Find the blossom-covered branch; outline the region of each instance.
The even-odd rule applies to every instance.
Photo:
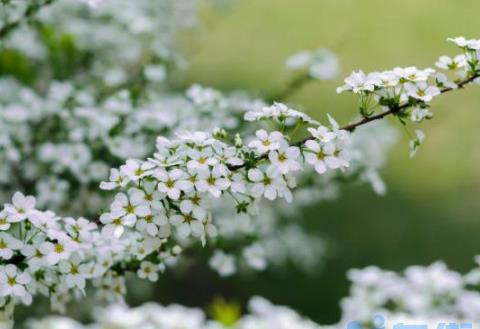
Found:
[[[373,121],[378,120],[390,115],[397,115],[401,112],[409,108],[412,105],[407,103],[397,107],[390,108],[385,111],[375,115],[367,116],[356,122],[344,126],[340,129],[346,130],[352,132],[358,127]],[[456,89],[457,88],[462,88],[466,85],[474,82],[478,78],[480,78],[480,73],[477,72],[470,77],[460,81],[455,87],[446,87],[440,90],[440,93],[445,93]]]

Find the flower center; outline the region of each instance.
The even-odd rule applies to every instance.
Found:
[[[190,223],[194,220],[193,216],[190,214],[186,215],[184,217],[185,222]]]
[[[76,275],[74,274],[78,274],[80,273],[79,270],[78,265],[72,265],[70,271],[70,273]]]
[[[55,243],[54,250],[55,252],[60,254],[61,253],[65,252],[64,251],[64,246],[61,244],[57,243],[56,245]]]
[[[152,215],[149,215],[145,216],[145,221],[148,223],[152,223],[153,221],[153,217]]]
[[[210,176],[209,176],[206,181],[208,181],[206,182],[210,185],[214,185],[216,180],[215,179],[214,177]]]
[[[135,211],[135,207],[131,204],[130,203],[125,207],[125,211],[129,214],[133,214]]]
[[[201,198],[197,195],[196,195],[191,198],[191,202],[196,205],[199,205],[201,200]]]
[[[456,70],[458,67],[457,63],[453,62],[452,63],[448,65],[448,68],[451,70]]]
[[[7,281],[8,285],[13,286],[15,286],[17,284],[16,279],[15,277],[8,277]]]

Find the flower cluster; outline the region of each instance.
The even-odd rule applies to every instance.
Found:
[[[180,132],[175,140],[162,137],[157,138],[157,151],[152,158],[145,161],[130,160],[118,169],[112,169],[109,182],[102,183],[101,187],[108,190],[118,188],[127,191],[118,193],[110,208],[110,212],[103,214],[100,219],[105,225],[104,230],[119,237],[126,228],[133,228],[139,232],[154,236],[161,232],[163,237],[177,234],[180,240],[193,236],[205,243],[208,236],[216,237],[217,231],[212,213],[211,200],[229,196],[235,201],[237,213],[248,213],[263,197],[269,200],[282,198],[289,202],[293,199],[291,190],[296,186],[294,173],[303,169],[306,164],[310,164],[320,175],[330,170],[341,169],[349,167],[348,156],[344,149],[350,133],[340,129],[337,123],[329,116],[331,127],[318,125],[314,128],[308,128],[311,136],[298,144],[289,144],[289,136],[279,131],[256,130],[255,137],[245,144],[239,136],[230,144],[204,132]],[[305,115],[299,116],[296,110],[285,111],[285,119],[296,119],[301,124],[305,122]],[[271,113],[272,107],[264,107],[263,112]],[[275,104],[276,107],[284,108],[284,104]],[[228,134],[224,132],[223,139],[227,140]],[[251,112],[247,112],[245,116],[250,117]]]
[[[290,144],[288,134],[277,131],[270,132],[261,129],[245,144],[238,135],[230,145],[226,130],[222,135],[224,141],[204,132],[180,132],[176,139],[158,138],[154,156],[144,161],[130,159],[118,169],[111,169],[110,180],[102,183],[101,188],[108,190],[120,189],[109,208],[99,219],[100,226],[84,218],[59,217],[53,211],[40,211],[35,208],[36,199],[17,192],[2,212],[0,254],[3,265],[0,278],[7,288],[2,289],[3,305],[32,302],[32,294],[48,295],[55,309],[62,310],[72,291],[84,293],[87,280],[92,280],[102,298],[115,301],[125,289],[122,275],[128,271],[135,271],[140,278],[157,281],[159,272],[164,270],[170,259],[174,258],[182,251],[178,244],[187,246],[199,240],[204,246],[208,239],[215,238],[218,234],[213,201],[228,198],[235,203],[233,209],[242,214],[252,212],[262,199],[273,200],[281,198],[291,201],[295,180],[293,174],[311,164],[320,174],[349,166],[343,149],[348,139],[348,132],[341,130],[331,117],[330,127],[319,125],[308,129],[311,136],[299,143]],[[254,244],[243,249],[243,255],[252,269],[263,270],[266,266],[264,247]],[[325,170],[318,171],[319,161],[325,161]],[[304,120],[292,115],[300,124],[305,125]],[[335,150],[327,153],[327,147]],[[220,262],[212,258],[212,264]]]
[[[87,215],[95,214],[107,203],[97,191],[98,183],[108,177],[108,169],[130,158],[143,158],[152,153],[155,136],[178,129],[212,129],[217,126],[232,129],[239,126],[239,121],[237,111],[242,113],[245,106],[249,106],[245,99],[237,96],[231,98],[221,96],[222,105],[205,104],[200,107],[209,106],[209,112],[202,115],[197,115],[200,106],[195,104],[205,89],[198,86],[193,87],[187,92],[187,96],[175,94],[135,104],[129,92],[123,91],[109,97],[99,104],[94,102],[94,94],[83,90],[77,90],[69,83],[52,83],[46,95],[42,97],[29,88],[23,87],[11,80],[1,80],[0,104],[2,105],[0,142],[2,146],[0,157],[4,164],[0,170],[0,183],[5,191],[26,190],[37,195],[42,206],[50,207],[70,214],[82,212],[84,208],[90,209]],[[212,110],[216,113],[216,118],[211,117]]]
[[[414,67],[397,67],[391,70],[380,72],[373,72],[366,74],[362,71],[353,72],[350,76],[345,79],[345,84],[337,89],[338,94],[347,91],[359,95],[359,109],[362,116],[367,120],[382,117],[387,113],[395,115],[405,125],[407,119],[416,124],[432,118],[433,114],[430,110],[430,104],[433,99],[442,93],[455,89],[475,80],[479,77],[480,71],[479,62],[480,54],[477,40],[468,40],[462,37],[450,39],[465,52],[454,57],[441,56],[436,63],[437,68],[444,70],[444,73],[438,72],[431,68],[421,69]],[[410,142],[410,156],[415,155],[417,149],[422,143],[424,139],[424,133],[417,129]],[[381,113],[377,114],[377,108],[381,108]]]
[[[288,307],[274,305],[262,297],[253,297],[249,303],[249,313],[243,316],[237,315],[233,306],[224,305],[225,310],[216,313],[217,317],[209,320],[201,309],[189,308],[178,305],[163,306],[151,303],[130,309],[120,305],[114,305],[100,312],[96,317],[96,322],[88,327],[67,318],[55,317],[49,317],[29,322],[28,329],[97,329],[116,328],[120,329],[151,328],[174,329],[178,328],[191,329],[223,329],[227,328],[240,329],[258,328],[271,329],[316,329],[321,327],[310,320],[304,318]],[[227,316],[221,316],[231,310],[238,318],[231,319]]]
[[[130,310],[122,306],[112,306],[99,313],[96,323],[90,328],[100,329],[112,327],[126,329],[147,326],[166,328],[218,329],[229,328],[241,329],[256,328],[296,328],[300,329],[329,328],[345,328],[351,321],[355,321],[367,327],[375,325],[375,316],[380,314],[387,320],[380,327],[391,328],[398,323],[428,323],[436,326],[439,322],[479,322],[480,293],[476,290],[480,281],[480,271],[478,267],[464,275],[449,269],[441,261],[428,266],[409,266],[402,275],[371,266],[360,270],[350,270],[348,276],[352,283],[349,296],[341,301],[342,315],[339,323],[327,326],[321,326],[300,316],[288,307],[273,305],[263,298],[253,297],[249,303],[250,314],[240,316],[238,306],[221,303],[213,304],[213,319],[209,321],[200,309],[190,309],[177,305],[165,307],[153,304],[147,304]],[[56,328],[83,329],[85,326],[66,318],[48,317],[38,321],[32,321],[29,328],[33,329]],[[480,264],[480,258],[475,260]]]
[[[70,50],[70,58],[61,58],[64,67],[58,70],[54,68],[53,74],[63,78],[85,82],[85,78],[90,79],[89,83],[100,87],[108,86],[107,90],[131,83],[142,81],[163,85],[167,84],[170,74],[183,69],[186,63],[177,41],[177,34],[198,25],[196,0],[187,0],[179,2],[173,2],[166,0],[157,0],[153,1],[143,0],[133,2],[121,0],[117,1],[85,0],[56,0],[54,4],[46,6],[39,11],[36,17],[39,24],[33,28],[22,26],[11,33],[5,41],[6,48],[18,51],[32,61],[43,64],[41,68],[51,70],[61,54],[55,53],[52,44],[57,40],[63,40],[64,44],[76,42]],[[24,12],[28,2],[11,1],[8,7],[11,17],[21,16]],[[76,69],[77,64],[81,67],[81,72]],[[40,6],[43,1],[38,1]]]
[[[169,2],[164,0],[127,2],[107,1],[86,1],[94,5],[90,9],[77,0],[59,0],[37,12],[35,25],[20,25],[3,39],[6,50],[21,54],[36,64],[32,69],[36,75],[49,78],[26,85],[14,79],[1,79],[0,158],[3,164],[0,169],[1,203],[6,202],[16,190],[35,195],[38,207],[50,209],[62,215],[96,218],[109,205],[110,195],[98,190],[98,183],[108,178],[108,169],[132,158],[145,158],[153,153],[155,137],[161,135],[169,138],[182,131],[211,131],[214,137],[222,139],[225,133],[249,133],[271,119],[280,130],[318,123],[304,114],[281,104],[266,106],[262,100],[253,99],[243,92],[234,92],[227,95],[213,89],[195,85],[182,93],[172,90],[170,82],[178,80],[178,69],[184,66],[184,59],[176,41],[177,33],[199,24],[196,14],[196,1]],[[279,223],[280,203],[254,202],[256,211],[251,208],[237,216],[246,219],[233,223],[228,219],[235,215],[235,204],[228,208],[223,200],[212,204],[219,234],[230,239],[228,253],[235,256],[236,264],[245,261],[249,268],[262,269],[269,263],[279,264],[287,260],[310,268],[320,261],[324,247],[321,240],[304,232],[297,223]],[[319,185],[339,186],[334,177],[344,173],[323,175],[321,181],[309,170],[294,170],[301,191],[312,202],[320,200]],[[332,76],[332,64],[338,62],[332,53],[324,50],[310,54],[311,75]],[[295,146],[285,150],[268,152],[284,173],[298,167],[294,158],[299,155]],[[9,1],[3,8],[11,11],[11,19],[20,18],[26,7]],[[162,234],[158,220],[152,223],[139,219],[139,230],[152,233],[157,230]],[[246,120],[256,120],[252,113],[260,113],[263,122],[246,124],[241,120],[246,112],[250,113]],[[55,51],[67,44],[75,51],[65,58]],[[308,251],[301,260],[295,251],[298,245]],[[249,262],[251,254],[263,256],[261,262]],[[277,244],[275,235],[282,235],[289,243]],[[252,219],[259,213],[270,218],[261,222]],[[367,168],[352,163],[350,167],[366,173]],[[324,149],[332,153],[332,144]]]
[[[475,288],[479,283],[479,270],[476,269],[464,275],[448,269],[444,263],[438,262],[428,266],[411,266],[406,269],[403,276],[391,271],[384,271],[376,267],[370,267],[360,270],[351,270],[348,275],[352,283],[349,296],[342,301],[343,321],[354,320],[358,321],[369,322],[375,314],[383,314],[388,317],[401,315],[416,318],[447,318],[470,321],[479,321],[480,294]]]
[[[119,274],[125,261],[139,262],[138,276],[155,280],[154,273],[162,270],[181,250],[178,246],[168,247],[160,237],[149,237],[131,234],[120,240],[99,230],[97,224],[85,218],[60,217],[51,211],[40,211],[35,208],[36,198],[16,192],[10,204],[6,204],[0,215],[0,308],[21,303],[29,305],[32,301],[32,295],[43,295],[49,297],[53,308],[63,312],[66,303],[71,297],[71,293],[85,294],[87,280],[100,287],[97,291],[100,297],[107,300],[120,300],[124,290],[124,280]],[[149,268],[150,263],[144,258],[154,251],[158,261],[154,268]]]

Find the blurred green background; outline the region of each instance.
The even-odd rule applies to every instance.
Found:
[[[388,194],[384,197],[376,196],[367,185],[348,188],[338,201],[318,205],[291,220],[305,222],[312,230],[331,239],[330,254],[322,270],[309,277],[294,269],[281,273],[264,273],[246,280],[239,278],[223,281],[212,275],[208,278],[176,281],[176,285],[189,285],[181,295],[169,279],[162,288],[165,301],[171,300],[193,304],[204,304],[204,297],[221,294],[246,300],[250,295],[261,294],[276,303],[291,305],[321,323],[334,322],[339,318],[338,300],[348,294],[347,269],[375,264],[386,269],[401,270],[411,264],[428,264],[442,259],[452,268],[463,271],[473,267],[473,256],[480,252],[478,237],[480,230],[480,147],[479,143],[480,95],[478,87],[473,86],[468,89],[442,96],[433,103],[435,118],[422,126],[427,135],[425,144],[414,159],[409,159],[406,135],[392,153],[383,175],[388,185]],[[383,70],[398,66],[432,67],[441,54],[455,55],[458,49],[445,38],[453,36],[480,37],[480,2],[467,0],[243,0],[223,12],[205,10],[202,14],[206,23],[202,31],[196,36],[194,45],[189,44],[190,67],[185,85],[195,82],[225,90],[246,89],[259,95],[270,95],[281,89],[288,82],[288,74],[284,69],[285,58],[298,50],[328,47],[339,56],[343,72],[337,81],[309,84],[288,101],[319,119],[324,119],[327,112],[346,123],[356,114],[356,99],[349,94],[336,95],[335,89],[352,70]]]

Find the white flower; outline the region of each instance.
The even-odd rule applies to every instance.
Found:
[[[322,174],[326,172],[328,168],[338,168],[337,160],[334,155],[335,151],[335,146],[332,142],[328,143],[322,144],[312,140],[308,140],[305,144],[306,149],[305,152],[305,159],[308,163],[314,167],[318,174]]]
[[[340,93],[344,91],[351,91],[355,93],[365,92],[370,92],[374,91],[376,85],[380,85],[381,81],[380,77],[378,73],[371,73],[367,75],[362,71],[354,72],[349,76],[345,80],[345,85],[341,87],[337,88],[337,93]]]
[[[27,273],[23,273],[17,269],[17,267],[11,264],[9,264],[3,267],[0,267],[0,296],[13,296],[21,299],[24,304],[31,304],[32,300],[31,294],[26,290],[26,286],[31,282],[31,277]]]
[[[158,275],[155,264],[152,263],[148,261],[144,261],[140,263],[140,268],[137,272],[138,277],[142,279],[147,279],[152,282],[154,282],[158,281],[159,276]]]
[[[65,284],[70,288],[76,287],[81,290],[84,290],[86,283],[86,278],[88,275],[90,267],[86,264],[81,264],[81,261],[79,257],[71,257],[70,259],[61,261],[58,265],[60,271],[64,274],[65,278]]]
[[[208,172],[210,167],[216,165],[219,160],[213,157],[213,152],[211,148],[205,148],[201,151],[195,150],[189,150],[188,155],[191,159],[187,164],[188,169],[194,172]]]
[[[218,152],[217,156],[218,155],[222,164],[227,164],[231,166],[238,166],[243,165],[244,161],[236,155],[237,151],[235,147],[224,147]],[[224,168],[226,172],[228,168]]]
[[[170,234],[170,230],[168,226],[168,218],[162,210],[157,210],[159,211],[155,211],[151,214],[139,219],[136,224],[136,229],[141,232],[144,232],[152,236],[156,236],[159,232],[159,227],[163,227],[161,230],[161,236],[166,237]]]
[[[119,187],[124,187],[129,181],[128,176],[123,173],[117,169],[113,168],[110,172],[109,182],[101,182],[100,187],[101,189],[108,190],[112,190]]]
[[[9,221],[8,220],[8,214],[6,210],[2,210],[1,212],[0,210],[0,231],[4,231],[9,229],[11,225]]]
[[[285,181],[276,173],[270,170],[266,172],[262,172],[260,169],[257,168],[248,170],[248,177],[253,183],[251,190],[252,195],[256,197],[263,196],[269,200],[273,200],[280,196],[284,193],[287,188]]]
[[[24,196],[21,192],[16,192],[12,199],[12,204],[6,204],[5,209],[9,214],[8,218],[9,222],[18,222],[24,220],[28,217],[29,212],[35,207],[35,198],[32,196]]]
[[[456,71],[465,67],[467,63],[467,59],[465,55],[461,54],[459,55],[458,55],[453,58],[446,56],[441,56],[437,62],[436,61],[436,66],[440,68],[445,70]]]
[[[230,185],[230,181],[224,177],[224,172],[223,167],[219,166],[214,166],[211,171],[201,172],[198,176],[198,181],[195,185],[200,192],[208,192],[216,198],[219,198],[224,190],[228,189]]]
[[[154,166],[152,163],[148,162],[139,161],[139,160],[130,159],[128,160],[127,160],[125,165],[121,166],[120,170],[122,174],[126,175],[130,180],[136,181],[144,177],[149,174],[151,170]]]
[[[436,73],[435,76],[435,81],[437,85],[437,87],[442,88],[456,89],[458,88],[457,84],[451,81],[449,81],[446,75],[442,73]]]
[[[184,239],[193,234],[196,237],[203,237],[205,233],[205,229],[201,220],[193,217],[194,216],[190,213],[186,214],[181,214],[173,215],[170,219],[171,224],[175,226],[180,237],[180,239]]]
[[[440,90],[439,88],[435,86],[431,86],[426,83],[427,82],[421,82],[423,81],[413,84],[414,83],[409,83],[405,84],[405,89],[408,95],[414,98],[421,100],[425,102],[430,102],[433,98],[434,97],[440,94]]]
[[[64,219],[65,223],[65,230],[74,238],[79,239],[83,241],[91,241],[92,231],[97,230],[97,225],[93,222],[92,222],[87,219],[81,217],[76,219],[70,217]]]
[[[336,135],[335,132],[332,131],[328,128],[324,126],[320,126],[316,128],[307,128],[311,135],[317,139],[322,142],[327,143],[335,139]]]
[[[297,160],[300,155],[300,150],[298,147],[290,146],[285,142],[281,144],[279,149],[274,151],[270,151],[268,156],[271,163],[271,165],[274,170],[278,170],[281,174],[285,174],[292,171],[297,171],[302,169],[301,165]]]
[[[136,257],[137,259],[141,260],[143,259],[154,251],[159,249],[162,244],[161,240],[155,237],[145,237],[145,238],[141,240],[134,243],[133,246],[133,253]]]
[[[206,88],[199,85],[193,85],[188,89],[186,93],[188,98],[196,105],[200,106],[209,105],[214,103],[220,101],[222,97],[219,92],[211,88]]]
[[[182,213],[192,213],[195,218],[205,218],[207,215],[207,210],[210,206],[210,203],[206,195],[197,193],[198,192],[193,192],[186,195],[186,198],[181,201],[180,205],[180,209]]]
[[[55,213],[51,211],[47,211],[43,212],[36,210],[32,210],[29,216],[30,222],[36,227],[40,229],[45,232],[53,231],[57,231],[61,228],[58,222],[59,218]]]
[[[182,191],[187,192],[191,191],[193,188],[193,183],[186,179],[189,177],[182,170],[178,169],[174,169],[168,172],[161,169],[154,172],[154,177],[159,180],[158,187],[159,191],[167,194],[169,198],[174,200],[178,200]]]
[[[290,70],[295,70],[304,69],[308,67],[310,65],[311,61],[311,52],[306,50],[304,50],[296,53],[292,55],[287,59],[286,64],[286,68]]]
[[[270,106],[265,106],[260,109],[261,110],[255,109],[244,114],[244,119],[247,121],[255,121],[260,120],[265,118],[269,118],[277,120],[283,123],[289,123],[294,120],[299,120],[306,123],[313,124],[318,124],[318,122],[314,120],[304,113],[290,108],[286,105],[282,103],[275,103]]]
[[[206,245],[206,237],[214,238],[218,236],[218,230],[216,226],[212,223],[212,219],[210,215],[209,217],[207,217],[202,220],[202,224],[204,228],[204,233],[201,237],[203,247],[204,246]]]
[[[22,255],[24,255],[27,259],[27,263],[30,270],[34,272],[38,270],[47,263],[46,260],[46,253],[42,252],[41,244],[43,240],[40,236],[34,240],[33,245],[24,245],[21,250]]]
[[[144,72],[145,77],[150,81],[155,82],[162,82],[166,79],[167,75],[167,71],[164,65],[156,65],[150,64],[145,67]]]
[[[435,70],[429,68],[422,70],[420,70],[415,67],[408,67],[404,68],[396,67],[398,68],[394,68],[393,73],[400,77],[402,81],[417,82],[424,82],[435,73]]]
[[[20,250],[23,246],[23,242],[19,240],[16,239],[9,234],[8,233],[0,232],[0,258],[2,258],[6,260],[11,259],[15,250]]]
[[[73,252],[77,250],[77,246],[76,243],[68,239],[59,239],[54,243],[46,241],[40,244],[40,252],[44,255],[46,260],[49,265],[56,265],[59,261],[63,260],[68,259]]]
[[[458,37],[454,38],[449,38],[446,40],[451,41],[458,45],[460,48],[464,48],[472,50],[480,50],[480,40],[473,39],[467,40],[466,38],[462,37]]]
[[[416,130],[415,133],[415,138],[409,141],[410,155],[411,158],[414,157],[418,149],[418,148],[423,142],[425,138],[425,134],[420,130]]]
[[[421,122],[425,119],[430,119],[434,116],[433,115],[429,110],[430,109],[426,108],[415,107],[412,111],[410,115],[410,117],[411,121],[416,122]]]
[[[381,81],[381,82],[380,86],[384,88],[394,87],[397,86],[400,80],[400,76],[391,71],[383,71],[385,72],[381,72],[379,77]]]
[[[210,267],[218,272],[219,276],[226,277],[233,275],[236,271],[235,258],[231,255],[227,254],[220,250],[216,250],[214,254],[211,258],[209,262]]]
[[[125,230],[125,227],[133,227],[135,223],[135,220],[131,221],[132,217],[126,216],[116,216],[111,213],[105,213],[100,216],[100,222],[104,225],[102,228],[102,235],[112,235],[116,238],[120,238],[123,234]]]
[[[245,259],[248,265],[252,268],[259,271],[263,271],[267,266],[267,262],[265,258],[265,250],[258,244],[254,244],[252,245],[247,247],[243,249],[243,256]]]
[[[258,139],[251,141],[248,145],[249,148],[255,148],[260,154],[265,153],[274,150],[278,149],[280,146],[280,142],[284,139],[282,133],[275,131],[269,134],[268,132],[262,129],[257,131],[256,135]]]
[[[138,217],[143,217],[148,215],[151,213],[150,209],[146,204],[142,194],[135,193],[131,193],[128,198],[124,193],[118,193],[115,197],[115,199],[111,206],[111,215],[116,218],[119,217],[123,217],[122,222],[127,226],[133,226],[136,221]]]
[[[334,53],[326,49],[319,49],[312,51],[301,51],[293,55],[287,60],[286,65],[287,69],[292,70],[306,70],[309,75],[313,78],[321,80],[327,80],[335,78],[338,74],[339,68],[338,60]]]
[[[163,208],[161,201],[163,198],[163,194],[157,190],[157,182],[153,181],[144,181],[140,187],[141,188],[132,188],[128,190],[129,195],[133,198],[139,200],[143,200],[143,203],[149,207],[158,209]]]
[[[245,176],[237,172],[230,176],[231,185],[230,186],[230,190],[234,193],[246,193],[246,181]]]
[[[316,79],[323,80],[330,80],[335,78],[338,76],[340,68],[339,67],[339,62],[337,56],[332,52],[326,49],[319,49],[313,53],[312,60],[309,70],[310,76]]]

